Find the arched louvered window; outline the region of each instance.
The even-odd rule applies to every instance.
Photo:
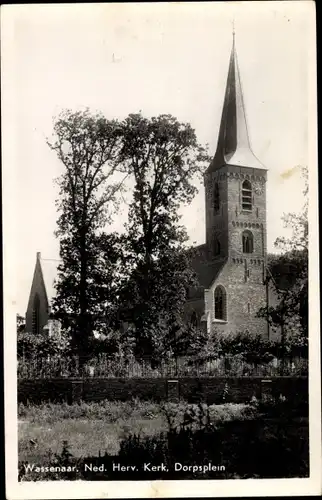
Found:
[[[252,210],[252,186],[250,182],[251,181],[245,180],[242,185],[242,209],[245,210]]]
[[[34,334],[39,334],[40,332],[40,301],[39,296],[37,293],[34,298],[33,307],[32,327],[32,330]]]
[[[250,231],[247,230],[242,233],[242,239],[243,253],[253,253],[254,248],[253,235],[251,231]]]
[[[223,286],[218,286],[215,288],[214,295],[215,317],[215,319],[223,320],[227,320],[227,307],[226,292]]]
[[[219,186],[218,182],[215,182],[214,187],[214,213],[218,213],[220,208],[220,197]]]

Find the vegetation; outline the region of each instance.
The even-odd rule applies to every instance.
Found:
[[[48,335],[42,334],[34,334],[26,332],[21,332],[17,334],[17,350],[18,360],[25,360],[25,361],[51,357],[53,358],[56,356],[60,357],[63,355],[65,359],[71,354],[70,341],[69,336],[67,336],[63,333],[59,336],[54,335],[49,337]]]
[[[278,305],[260,309],[258,316],[267,318],[271,325],[282,329],[282,342],[271,343],[258,336],[251,337],[247,331],[228,336],[210,335],[183,320],[188,288],[196,285],[196,278],[190,264],[193,251],[187,251],[187,235],[178,215],[179,206],[192,200],[196,192],[193,182],[209,159],[204,148],[199,144],[192,128],[169,115],[148,119],[139,114],[131,114],[122,122],[108,120],[101,115],[92,115],[87,111],[74,113],[68,110],[59,116],[54,125],[54,139],[48,144],[64,165],[64,172],[58,180],[60,195],[57,201],[59,213],[57,235],[60,241],[61,262],[57,284],[57,295],[54,301],[54,314],[62,323],[62,336],[57,339],[34,338],[30,333],[23,334],[24,318],[17,316],[18,354],[27,371],[29,360],[35,365],[37,357],[50,356],[57,367],[55,358],[62,354],[69,362],[77,356],[77,367],[110,365],[112,358],[119,369],[114,372],[127,373],[127,368],[137,360],[150,363],[150,371],[160,372],[162,366],[176,364],[175,374],[180,374],[183,358],[190,357],[190,370],[200,373],[209,362],[226,360],[225,372],[238,373],[238,365],[248,375],[262,365],[269,366],[274,358],[279,358],[292,360],[297,357],[307,358],[308,314],[308,271],[307,170],[304,170],[306,200],[301,214],[288,214],[283,220],[294,231],[291,239],[280,238],[275,242],[282,254],[269,256],[269,280],[276,286]],[[128,222],[122,235],[108,232],[127,178],[132,182]],[[123,329],[124,322],[130,326]]]
[[[107,450],[112,454],[118,454],[121,441],[133,433],[143,436],[152,436],[161,432],[166,432],[168,424],[167,415],[171,417],[172,421],[176,424],[180,422],[186,410],[187,406],[184,402],[159,404],[152,402],[134,399],[125,402],[115,401],[102,401],[98,403],[93,402],[68,405],[64,403],[57,404],[49,403],[38,405],[18,405],[19,433],[19,459],[31,462],[43,462],[45,455],[49,450],[53,453],[58,453],[63,439],[72,444],[71,452],[77,457],[87,455],[98,454],[99,450],[103,451]],[[209,409],[212,419],[220,421],[247,417],[249,411],[249,405],[239,404],[227,404],[225,405],[211,405]],[[35,440],[38,446],[30,445],[30,439]],[[189,405],[190,409],[196,405]]]
[[[276,240],[275,246],[280,249],[280,255],[270,255],[268,264],[270,271],[268,278],[273,284],[278,296],[277,305],[259,309],[258,316],[267,318],[272,326],[281,328],[282,334],[282,357],[288,356],[307,355],[308,339],[308,168],[303,168],[302,173],[304,180],[304,193],[305,202],[300,214],[290,213],[283,216],[285,227],[291,229],[292,234],[290,238],[281,237]]]
[[[25,331],[25,318],[19,314],[16,315],[17,330],[17,334],[21,333]]]
[[[34,441],[39,448],[31,450],[26,446],[30,440],[27,428],[20,428],[20,480],[84,479],[89,480],[202,479],[304,477],[308,476],[308,418],[295,414],[285,398],[278,400],[254,401],[248,405],[207,405],[200,403],[195,405],[179,404],[167,404],[162,407],[149,403],[131,402],[121,403],[106,403],[100,407],[94,404],[90,412],[90,405],[82,404],[69,407],[68,413],[64,407],[45,406],[41,408],[19,407],[20,418],[29,417],[33,423]],[[75,471],[58,473],[42,472],[25,472],[27,464],[76,465]],[[137,470],[120,473],[112,469],[112,463],[137,465]],[[165,464],[167,470],[152,472],[142,470],[144,462],[153,465]],[[83,430],[80,425],[84,415],[92,417]],[[50,450],[43,456],[45,443],[54,445],[55,450]],[[103,467],[102,471],[86,469],[86,464]],[[219,467],[215,472],[207,469],[209,462]],[[175,471],[175,463],[183,464],[183,469]],[[63,443],[62,451],[57,450],[58,442]],[[41,420],[42,430],[34,424]],[[75,432],[68,433],[68,423]],[[56,432],[54,442],[49,436]],[[277,412],[279,416],[279,422],[274,418]],[[267,461],[268,456],[275,459]]]
[[[217,375],[248,376],[254,375],[271,376],[285,374],[307,374],[307,351],[304,349],[298,349],[294,341],[294,337],[290,337],[287,345],[288,349],[283,358],[282,355],[283,346],[280,340],[270,341],[262,337],[262,335],[252,335],[248,331],[240,332],[222,335],[217,332],[210,336],[199,352],[191,356],[187,362],[191,367],[195,366],[199,367],[198,374],[208,371],[209,374]]]
[[[149,360],[127,360],[117,354],[113,356],[102,354],[97,357],[93,358],[80,369],[80,364],[77,356],[62,357],[61,355],[32,356],[28,358],[22,357],[18,359],[18,379],[45,378],[49,379],[65,377],[101,377],[142,378],[195,376],[200,377],[216,377],[227,376],[236,377],[292,375],[308,375],[308,359],[296,358],[293,361],[284,359],[283,370],[281,360],[274,358],[269,362],[262,363],[246,362],[244,356],[245,348],[240,354],[230,355],[213,358],[206,352],[206,357],[192,356],[179,360],[172,359],[161,362],[153,368]],[[246,353],[246,357],[250,357],[252,352]],[[269,351],[266,357],[271,357]],[[256,359],[259,355],[255,354]]]
[[[191,125],[179,123],[173,116],[163,115],[148,120],[138,114],[130,116],[122,123],[107,120],[101,115],[92,115],[88,112],[65,111],[56,121],[54,127],[54,140],[47,143],[56,153],[64,166],[64,172],[58,180],[60,191],[57,203],[59,212],[57,236],[60,240],[60,265],[54,309],[55,315],[71,333],[74,352],[80,356],[81,364],[86,363],[86,357],[93,347],[93,332],[97,330],[108,336],[119,320],[130,318],[133,328],[128,334],[134,339],[134,351],[137,356],[149,356],[155,360],[163,359],[172,349],[176,356],[181,353],[185,343],[178,341],[186,333],[182,317],[187,288],[195,282],[184,245],[187,238],[184,228],[179,225],[178,207],[182,203],[189,203],[197,191],[191,181],[200,172],[207,158],[204,148],[198,143]],[[128,176],[135,184],[129,208],[129,221],[124,235],[107,233],[107,225],[111,222],[117,206],[118,197]],[[115,174],[121,174],[121,182],[115,182]]]
[[[176,403],[167,402],[160,404],[150,401],[142,401],[136,398],[133,398],[126,401],[114,401],[106,400],[98,402],[82,402],[69,405],[66,403],[43,403],[39,405],[24,404],[20,403],[18,406],[18,418],[31,423],[38,423],[51,424],[62,420],[71,419],[75,420],[88,418],[116,423],[122,418],[125,420],[131,417],[135,419],[145,418],[150,419],[162,414],[163,422],[169,422],[169,418],[177,425],[187,408],[196,410],[197,405],[193,404],[189,405],[183,401]],[[209,405],[209,410],[211,418],[218,421],[246,417],[249,411],[252,407],[246,404],[226,404],[224,405]]]
[[[129,208],[129,218],[124,244],[128,266],[128,277],[125,282],[121,293],[122,305],[126,312],[127,317],[133,325],[133,331],[135,339],[135,354],[139,357],[150,357],[155,361],[163,359],[172,353],[176,356],[180,355],[183,345],[180,341],[181,337],[189,333],[183,321],[183,309],[186,299],[187,289],[195,283],[194,274],[191,268],[184,244],[188,239],[185,229],[179,224],[180,218],[177,212],[181,203],[189,204],[197,192],[193,184],[194,177],[201,173],[207,159],[204,148],[198,144],[195,133],[189,124],[180,123],[171,115],[162,115],[156,118],[147,119],[138,114],[128,116],[123,125],[123,141],[120,157],[122,168],[132,176],[134,181],[133,196]]]
[[[64,166],[64,172],[57,181],[60,189],[57,205],[59,213],[57,235],[60,241],[60,253],[61,263],[58,269],[57,294],[53,306],[56,317],[62,321],[62,325],[71,332],[73,347],[80,357],[81,363],[86,360],[89,349],[89,341],[93,331],[106,315],[106,311],[111,307],[115,280],[115,267],[118,260],[117,237],[102,230],[111,220],[117,205],[117,196],[124,179],[117,183],[115,179],[117,164],[117,156],[120,146],[120,127],[116,121],[109,121],[101,115],[91,115],[88,111],[75,113],[68,110],[59,116],[54,125],[54,140],[48,143]]]
[[[278,342],[265,339],[262,335],[252,335],[247,331],[234,333],[222,335],[224,334],[215,333],[209,337],[208,341],[204,348],[199,355],[198,358],[203,361],[207,361],[224,357],[227,359],[232,359],[237,357],[242,362],[255,365],[264,364],[270,362],[277,355],[278,347]]]

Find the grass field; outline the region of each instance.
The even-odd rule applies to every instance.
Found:
[[[70,442],[70,450],[75,457],[82,457],[102,453],[117,454],[119,450],[119,443],[131,433],[139,434],[143,437],[156,435],[169,429],[165,410],[175,426],[182,421],[184,413],[188,405],[184,403],[168,403],[162,407],[156,403],[133,400],[124,402],[103,401],[99,403],[83,403],[70,405],[64,404],[44,404],[37,406],[20,404],[18,410],[19,428],[18,432],[19,446],[19,459],[31,463],[42,463],[46,459],[50,458],[50,454],[61,452],[63,440]],[[247,419],[255,412],[251,406],[243,404],[224,404],[209,406],[210,417],[213,423],[239,418]]]

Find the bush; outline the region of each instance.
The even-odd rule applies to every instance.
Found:
[[[202,479],[266,477],[303,477],[308,475],[308,430],[307,419],[298,420],[294,419],[293,409],[285,398],[281,397],[277,401],[272,399],[261,402],[253,407],[244,405],[244,411],[240,412],[242,405],[224,405],[217,407],[222,409],[222,418],[218,418],[219,414],[216,405],[210,407],[204,404],[190,405],[185,410],[182,420],[175,425],[174,407],[167,408],[170,417],[168,421],[169,427],[168,432],[158,437],[140,439],[140,436],[131,436],[122,442],[119,457],[125,463],[138,463],[149,462],[157,464],[166,463],[170,472],[166,474],[156,474],[153,478],[164,479]],[[210,463],[225,466],[225,470],[202,472],[198,470],[183,471],[179,473],[173,471],[174,463],[190,466],[199,466]],[[282,418],[288,425],[281,425],[276,417]],[[274,457],[274,460],[267,461],[267,457]]]
[[[70,338],[63,331],[58,335],[49,336],[45,334],[36,334],[25,332],[21,332],[17,334],[17,351],[18,359],[33,359],[37,357],[58,356],[64,355],[67,356],[71,354],[70,343]]]
[[[309,472],[308,433],[308,419],[295,417],[290,406],[285,398],[281,397],[276,401],[271,399],[261,402],[254,401],[252,406],[244,408],[245,413],[241,412],[237,405],[222,405],[222,418],[217,418],[220,414],[215,406],[209,407],[205,404],[182,406],[180,410],[181,415],[179,419],[174,406],[170,404],[163,409],[172,417],[168,421],[168,431],[152,437],[148,436],[143,438],[139,435],[130,435],[121,441],[119,454],[85,458],[78,460],[70,454],[68,443],[64,442],[62,452],[54,456],[52,463],[64,465],[76,464],[80,475],[67,473],[56,475],[55,479],[76,479],[99,480],[205,479],[260,478],[276,478],[307,477]],[[123,465],[135,465],[138,470],[125,472],[113,470],[112,463]],[[144,471],[143,463],[154,465],[164,464],[166,470]],[[99,473],[89,470],[85,471],[85,464],[104,465],[104,471]],[[52,479],[50,473],[42,473],[39,478],[37,474],[32,476],[33,480]],[[220,468],[216,470],[206,470],[209,463]],[[174,467],[177,462],[184,467],[180,471],[175,471]],[[23,470],[24,464],[20,464],[20,479],[24,479]]]

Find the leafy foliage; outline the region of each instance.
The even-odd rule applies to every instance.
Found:
[[[62,355],[67,356],[70,352],[70,341],[69,336],[63,333],[59,336],[50,336],[25,332],[20,332],[17,336],[17,352],[18,358],[23,358],[28,359],[28,358]]]
[[[64,441],[62,452],[55,456],[56,463],[64,465],[77,464],[82,480],[112,480],[193,479],[215,479],[307,477],[309,472],[308,419],[300,416],[285,398],[277,400],[263,401],[247,407],[242,411],[224,413],[220,419],[216,418],[216,408],[203,404],[186,406],[181,413],[181,417],[178,421],[176,408],[172,406],[165,408],[168,418],[168,431],[149,436],[131,433],[120,442],[120,448],[117,456],[107,452],[79,459],[73,456],[68,443]],[[113,470],[113,463],[136,466],[134,470],[122,471]],[[21,469],[20,480],[25,478],[30,480],[31,473],[24,477],[24,465],[20,463]],[[100,472],[96,469],[86,471],[85,464],[102,467]],[[222,467],[216,470],[209,470],[209,463]],[[175,463],[185,466],[180,470],[175,470]],[[44,473],[41,479],[50,479],[49,473]],[[67,479],[76,479],[75,474],[69,474]],[[143,464],[150,464],[150,469],[144,470]],[[239,405],[222,405],[224,410],[229,407]],[[162,469],[151,466],[164,464]],[[67,474],[62,472],[60,478],[66,478]],[[273,455],[274,460],[266,460]]]
[[[117,157],[120,147],[120,128],[117,120],[109,121],[101,115],[91,115],[89,111],[75,112],[67,110],[59,116],[54,125],[54,140],[48,143],[64,166],[64,172],[57,181],[60,189],[57,204],[59,214],[57,235],[60,240],[60,255],[62,262],[58,270],[57,294],[53,306],[54,311],[65,327],[70,328],[74,347],[82,357],[86,354],[93,329],[111,305],[111,296],[115,275],[114,270],[118,257],[117,236],[104,234],[101,229],[112,220],[112,216],[117,206],[117,195],[122,186],[123,180],[116,182]]]
[[[241,332],[226,334],[219,334],[218,332],[214,332],[208,339],[203,348],[196,358],[203,362],[214,360],[221,358],[225,358],[227,360],[238,357],[239,360],[248,363],[257,365],[269,362],[277,353],[277,346],[275,342],[269,341],[264,338],[260,334],[256,335],[252,335],[247,331],[241,331]]]
[[[291,229],[293,235],[289,238],[278,238],[274,245],[280,249],[281,254],[274,256],[270,254],[268,263],[270,271],[269,279],[273,282],[278,298],[277,305],[268,308],[263,308],[258,311],[258,316],[267,318],[271,325],[281,327],[283,332],[285,344],[291,345],[293,339],[294,345],[299,348],[302,345],[305,350],[307,345],[308,327],[308,181],[307,183],[308,174],[307,167],[302,171],[305,184],[304,191],[305,201],[301,214],[292,213],[284,215],[283,219],[285,226]]]
[[[128,116],[123,125],[123,141],[120,157],[124,171],[130,173],[134,179],[134,187],[133,198],[130,204],[125,249],[130,278],[124,283],[122,298],[123,306],[135,328],[136,338],[137,356],[164,357],[170,346],[174,347],[177,339],[182,333],[184,326],[182,318],[187,289],[195,283],[195,279],[184,244],[187,239],[186,231],[179,223],[178,209],[181,203],[189,203],[197,191],[191,180],[202,171],[202,166],[208,158],[203,147],[198,144],[194,131],[190,125],[180,123],[171,115],[162,115],[156,118],[147,119],[138,114]]]
[[[18,334],[24,332],[25,328],[25,318],[19,314],[16,315],[17,327],[17,332]]]

